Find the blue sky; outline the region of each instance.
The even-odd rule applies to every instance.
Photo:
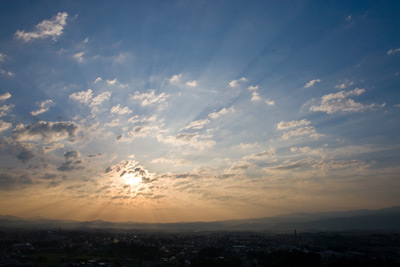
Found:
[[[400,4],[396,1],[336,1],[332,3],[313,1],[51,1],[1,1],[0,6],[0,187],[1,213],[25,217],[36,216],[82,220],[99,219],[114,221],[144,221],[148,222],[203,221],[270,216],[286,213],[375,208],[399,205],[400,115]]]

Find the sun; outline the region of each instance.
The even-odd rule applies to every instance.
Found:
[[[131,185],[131,186],[136,185],[137,185],[142,182],[142,176],[138,173],[128,173],[123,176],[124,180],[125,178],[125,183]]]

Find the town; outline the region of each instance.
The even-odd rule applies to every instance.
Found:
[[[299,232],[295,230],[286,233],[260,232],[156,232],[140,230],[122,231],[108,230],[65,230],[61,229],[37,230],[8,229],[2,228],[0,232],[0,266],[244,266],[248,267],[255,266],[400,266],[400,232]]]

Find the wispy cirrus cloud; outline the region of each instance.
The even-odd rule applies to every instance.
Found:
[[[67,19],[68,15],[66,12],[59,12],[56,16],[49,20],[44,20],[35,26],[34,30],[30,32],[26,32],[23,30],[17,30],[15,34],[16,38],[23,40],[25,43],[34,39],[42,39],[50,37],[54,41],[56,41],[57,37],[62,36],[63,30],[67,23]]]

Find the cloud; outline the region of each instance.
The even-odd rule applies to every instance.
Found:
[[[309,159],[303,159],[301,160],[295,161],[293,162],[287,161],[280,165],[273,167],[263,169],[269,171],[270,170],[287,171],[299,169],[302,169],[306,167],[310,167],[312,165],[312,161]]]
[[[315,84],[321,82],[321,80],[319,79],[313,79],[315,80],[311,80],[305,84],[307,85],[304,86],[304,88],[308,88],[313,86]]]
[[[128,107],[124,107],[122,108],[121,109],[120,104],[113,106],[110,111],[112,112],[110,113],[116,113],[120,115],[129,114],[133,113],[132,112]]]
[[[188,146],[196,148],[202,150],[209,148],[215,145],[215,141],[208,139],[212,136],[207,136],[201,135],[197,132],[193,133],[180,133],[175,136],[169,136],[165,138],[160,135],[158,136],[158,140],[163,142],[166,143],[174,145],[179,147],[188,145]]]
[[[255,90],[252,94],[251,102],[252,100],[252,102],[256,102],[261,101],[261,97],[259,96],[258,92],[255,92]]]
[[[295,130],[287,132],[286,132],[282,135],[282,139],[284,140],[288,140],[290,137],[297,136],[308,135],[313,138],[318,138],[324,135],[317,133],[314,127],[312,126],[307,126],[305,127],[300,127]]]
[[[335,88],[342,89],[344,89],[348,87],[349,86],[353,85],[355,83],[353,82],[346,81],[340,84],[335,85]]]
[[[142,106],[147,106],[155,104],[160,104],[165,102],[169,96],[169,95],[163,92],[157,95],[156,93],[155,95],[155,90],[149,90],[148,92],[144,93],[134,92],[136,93],[132,96],[130,97],[134,100],[140,100]]]
[[[2,120],[0,120],[0,133],[1,133],[7,130],[12,127],[12,124],[11,123],[5,122]]]
[[[69,160],[67,161],[62,163],[60,167],[57,168],[57,170],[65,172],[68,172],[76,170],[81,170],[86,168],[80,164],[82,164],[82,161],[80,160]]]
[[[6,105],[0,106],[0,117],[2,117],[6,116],[9,111],[13,108],[14,108],[14,104],[8,104],[10,105]]]
[[[5,173],[0,173],[0,190],[11,190],[20,189],[29,185],[32,185],[33,183],[30,177],[26,175],[23,175],[17,176]]]
[[[266,99],[265,102],[267,105],[271,106],[275,105],[275,102],[272,100]]]
[[[112,80],[106,80],[106,83],[110,85],[113,85],[117,83],[118,81],[116,78]]]
[[[309,125],[311,122],[305,119],[298,121],[293,120],[293,121],[286,122],[282,121],[278,123],[277,128],[279,130],[283,130],[291,128],[300,126]]]
[[[117,180],[122,181],[126,184],[129,184],[133,180],[139,179],[139,183],[146,184],[151,183],[157,180],[157,178],[154,178],[154,174],[149,172],[148,170],[141,166],[138,166],[136,161],[132,160],[125,160],[113,165],[106,168],[105,173],[109,174],[112,177],[119,177]]]
[[[7,55],[5,55],[1,53],[0,54],[0,62],[4,62],[4,60],[6,56]]]
[[[233,81],[229,82],[229,86],[232,88],[234,88],[238,86],[238,82],[242,81],[246,81],[248,80],[244,77],[241,78],[237,80],[231,80]]]
[[[108,101],[109,100],[111,96],[111,92],[107,91],[102,93],[101,93],[93,98],[92,101],[89,106],[91,107],[101,105],[104,101]]]
[[[77,159],[79,156],[79,152],[77,151],[68,151],[64,153],[64,156],[66,159],[67,160]]]
[[[38,140],[42,139],[49,143],[59,141],[68,138],[74,138],[79,131],[79,128],[74,122],[66,121],[48,122],[42,121],[37,122],[29,125],[25,125],[21,123],[16,126],[12,133],[12,138],[17,141],[29,141]]]
[[[277,154],[276,153],[275,149],[271,148],[272,149],[265,150],[261,152],[256,153],[243,157],[243,159],[247,160],[251,159],[252,160],[265,160],[269,158],[273,157]]]
[[[240,144],[235,147],[237,147],[241,149],[249,149],[254,148],[258,146],[258,143],[250,144],[252,143],[240,143]]]
[[[387,55],[389,55],[400,52],[400,48],[395,48],[397,49],[390,49],[387,53]]]
[[[228,109],[226,108],[224,108],[217,112],[210,113],[209,116],[212,119],[216,119],[223,115],[233,112],[234,112],[234,108],[232,107]]]
[[[193,121],[183,128],[184,129],[201,129],[207,125],[207,124],[211,122],[210,121],[209,119],[202,119],[204,120],[199,120]]]
[[[174,83],[179,82],[182,75],[180,74],[176,74],[174,75],[168,79],[169,81],[169,83]]]
[[[95,83],[102,81],[102,78],[101,77],[97,77],[94,82]]]
[[[90,89],[86,90],[88,91],[83,91],[74,93],[69,96],[69,98],[79,102],[81,103],[88,104],[90,102],[93,95],[93,91]]]
[[[32,116],[36,116],[43,113],[48,111],[50,107],[54,105],[54,102],[51,100],[45,100],[41,102],[40,101],[39,106],[41,108],[37,109],[39,110],[33,111],[31,113]]]
[[[255,85],[255,86],[252,85],[248,87],[248,90],[252,90],[255,91],[259,89],[259,85]]]
[[[83,56],[86,52],[87,51],[81,51],[83,52],[79,52],[73,55],[73,57],[76,61],[80,63],[84,61]]]
[[[16,157],[24,163],[25,163],[29,160],[35,156],[33,152],[29,151],[30,150],[23,149],[22,151],[18,153]]]
[[[4,101],[10,98],[11,96],[12,95],[8,92],[7,92],[3,94],[0,94],[0,101]]]
[[[196,87],[197,85],[197,81],[195,80],[191,81],[189,81],[185,84],[188,86],[192,87]]]
[[[341,91],[337,93],[333,93],[322,96],[321,100],[319,105],[314,105],[309,108],[310,111],[318,111],[325,112],[328,114],[339,112],[355,112],[364,111],[368,109],[374,108],[378,105],[375,104],[365,105],[354,101],[353,99],[349,98],[349,96],[356,96],[360,95],[366,91],[363,89],[356,88],[356,89],[349,91]]]
[[[0,74],[2,74],[7,75],[11,77],[15,76],[15,74],[13,72],[4,70],[2,69],[0,69]]]
[[[56,16],[49,20],[45,20],[41,22],[35,26],[35,30],[31,32],[28,32],[17,30],[15,34],[16,38],[27,42],[33,39],[45,39],[43,38],[51,37],[53,41],[56,41],[57,37],[62,36],[63,30],[66,25],[66,20],[69,15],[65,12],[59,12]]]

